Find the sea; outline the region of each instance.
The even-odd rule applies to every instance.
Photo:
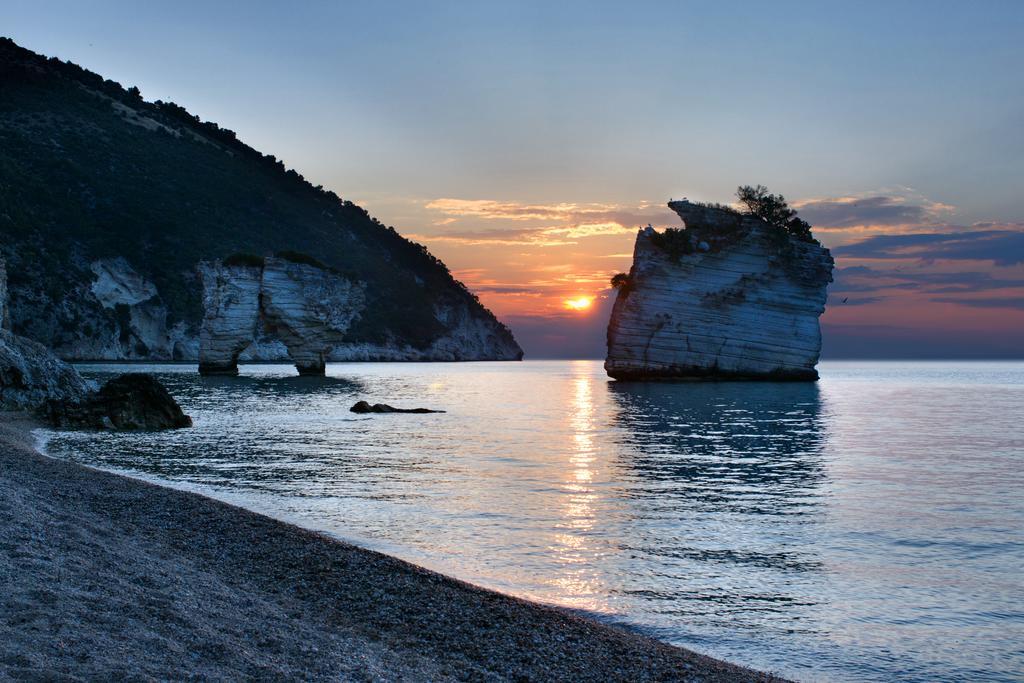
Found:
[[[801,681],[1024,681],[1024,362],[821,362],[819,383],[626,383],[609,380],[599,360],[476,363],[342,363],[329,365],[326,378],[299,377],[290,365],[242,365],[240,377],[200,378],[194,365],[84,365],[79,370],[96,381],[130,370],[157,374],[194,420],[194,428],[157,433],[40,432],[47,454],[236,504],[502,592],[566,607],[706,654]],[[434,414],[354,414],[348,410],[357,400],[445,410]]]

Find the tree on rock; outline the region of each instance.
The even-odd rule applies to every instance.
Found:
[[[736,194],[739,202],[749,214],[760,218],[771,225],[785,230],[798,239],[810,242],[815,241],[811,233],[811,227],[809,223],[798,217],[796,210],[792,209],[781,194],[771,194],[764,185],[750,186],[739,186]]]

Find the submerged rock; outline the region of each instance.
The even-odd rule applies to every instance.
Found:
[[[799,239],[757,217],[679,200],[668,204],[685,222],[685,229],[661,234],[650,227],[640,230],[636,238],[633,266],[627,278],[620,283],[607,334],[608,351],[605,369],[614,379],[716,379],[816,380],[821,341],[819,318],[824,309],[827,285],[832,279],[833,260],[828,250],[813,240]]]
[[[435,410],[424,408],[405,409],[393,407],[389,405],[380,403],[371,405],[366,401],[359,401],[350,408],[351,412],[363,414],[368,413],[415,413],[419,414],[430,413],[443,413],[443,410]]]
[[[151,375],[143,373],[126,373],[108,381],[97,391],[89,394],[77,402],[51,402],[47,408],[48,416],[52,423],[63,428],[80,428],[126,430],[157,430],[188,427],[192,426],[191,418],[183,413],[179,405],[162,384]]]

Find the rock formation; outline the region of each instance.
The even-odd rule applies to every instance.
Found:
[[[237,362],[241,352],[253,343],[260,328],[278,337],[283,343],[301,375],[324,375],[326,360],[334,347],[342,343],[349,328],[365,307],[365,285],[348,279],[325,267],[281,258],[267,258],[256,264],[234,264],[230,261],[200,264],[205,312],[200,333],[199,366],[201,374],[237,374]]]
[[[0,410],[35,410],[50,400],[75,402],[82,399],[89,392],[89,386],[74,368],[56,357],[42,345],[14,334],[3,328],[6,324],[7,292],[6,263],[0,258]]]
[[[669,203],[686,225],[683,230],[659,234],[651,227],[638,231],[632,269],[618,291],[607,333],[608,352],[604,367],[611,377],[623,380],[685,378],[816,380],[821,341],[818,319],[824,308],[833,265],[832,255],[815,241],[801,240],[757,218],[724,209],[678,201]]]
[[[97,391],[76,402],[52,401],[48,403],[46,411],[51,423],[58,427],[121,430],[158,430],[191,427],[192,421],[160,382],[151,375],[143,373],[125,373],[108,381]]]
[[[34,410],[51,400],[72,402],[81,400],[89,391],[89,386],[74,368],[58,358],[42,345],[4,330],[0,330],[0,410]]]
[[[130,360],[155,359],[184,360],[196,354],[196,342],[188,333],[188,327],[182,322],[168,324],[169,312],[154,283],[142,276],[123,257],[94,260],[88,266],[94,277],[85,296],[90,296],[98,302],[103,309],[112,313],[116,321],[114,326],[107,325],[96,315],[93,324],[94,334],[80,343],[91,347],[90,356],[107,360],[126,359]]]
[[[97,391],[70,365],[59,359],[44,346],[4,329],[0,330],[0,410],[34,411],[49,420],[53,426],[116,429],[160,429],[191,426],[191,421],[161,384],[150,375],[132,373],[121,375],[109,381]],[[5,323],[4,314],[6,307],[6,264],[0,259],[0,329]]]

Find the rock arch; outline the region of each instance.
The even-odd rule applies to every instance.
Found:
[[[348,279],[327,267],[283,258],[270,257],[263,259],[234,259],[200,263],[199,270],[203,285],[204,317],[200,331],[199,370],[202,375],[235,375],[240,354],[254,341],[260,328],[277,336],[285,345],[300,375],[324,375],[327,356],[335,345],[342,343],[348,330],[365,306],[365,284]]]

